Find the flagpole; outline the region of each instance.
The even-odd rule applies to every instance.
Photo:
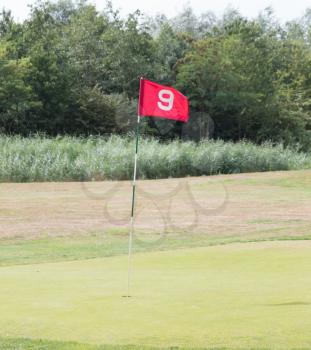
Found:
[[[135,148],[134,169],[133,177],[132,190],[132,197],[131,218],[131,224],[129,237],[128,256],[128,280],[127,293],[127,297],[130,297],[130,293],[131,271],[131,266],[132,248],[134,229],[134,222],[135,204],[136,182],[137,169],[138,151],[139,138],[140,130],[140,115],[138,114],[136,130],[136,143]]]
[[[131,218],[128,248],[128,274],[127,297],[130,297],[131,275],[131,264],[134,229],[135,196],[136,188],[137,162],[138,162],[138,150],[140,127],[140,122],[141,116],[153,116],[162,117],[167,119],[181,120],[179,121],[187,122],[189,117],[189,107],[187,98],[176,90],[170,87],[164,86],[148,81],[141,77],[140,80],[140,87],[139,94],[136,133],[136,140],[134,164],[134,169],[132,189],[132,199]],[[180,114],[177,119],[175,113],[168,114],[172,109],[174,105],[174,98],[178,99],[177,109]],[[150,91],[146,92],[146,84],[154,88]],[[158,100],[157,105],[155,101],[154,101],[155,93]],[[145,98],[146,93],[149,98]],[[170,97],[165,97],[166,94]],[[152,98],[150,100],[150,94]]]

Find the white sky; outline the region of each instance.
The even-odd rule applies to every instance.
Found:
[[[283,22],[300,17],[308,7],[311,8],[311,0],[296,0],[292,1],[288,0],[188,0],[111,0],[115,8],[120,8],[122,14],[126,14],[139,8],[143,12],[152,15],[159,13],[164,13],[170,17],[176,15],[187,4],[191,5],[194,10],[197,14],[208,11],[213,11],[220,16],[229,5],[237,9],[244,15],[248,17],[255,17],[260,11],[269,6],[273,8],[277,17]],[[34,3],[34,0],[0,0],[0,9],[4,8],[12,10],[13,14],[16,19],[22,20],[26,18],[28,13],[28,9],[27,4]],[[105,0],[91,0],[92,3],[96,3],[98,9],[101,10],[105,5]]]

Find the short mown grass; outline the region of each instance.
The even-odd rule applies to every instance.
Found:
[[[124,230],[124,234],[120,235],[116,234],[112,231],[103,233],[84,235],[72,235],[60,237],[50,237],[25,240],[26,239],[9,239],[0,241],[0,267],[5,266],[36,264],[56,262],[82,260],[125,255],[128,251],[128,232]],[[289,236],[274,232],[270,229],[259,231],[250,232],[248,236],[244,237],[235,236],[229,237],[223,237],[220,233],[219,237],[205,234],[190,234],[186,233],[172,234],[167,234],[161,237],[151,233],[146,234],[148,240],[144,241],[134,236],[134,249],[135,253],[173,250],[187,248],[205,247],[225,245],[237,243],[277,241],[307,241],[311,240],[311,226],[308,234],[302,233],[296,236]]]
[[[0,338],[0,349],[3,350],[249,350],[249,349],[217,348],[200,348],[178,347],[175,346],[171,347],[154,347],[134,345],[127,345],[123,346],[115,345],[93,345],[74,342],[61,342],[41,340],[22,339],[16,338]],[[259,348],[257,349],[251,349],[254,350],[268,350]]]
[[[127,293],[127,257],[123,256],[65,262],[0,267],[0,335],[3,339],[43,339],[47,342],[27,342],[21,345],[16,341],[14,349],[55,349],[86,350],[105,349],[110,350],[123,349],[140,350],[177,348],[186,349],[273,349],[277,350],[310,349],[311,309],[310,290],[311,286],[310,269],[311,258],[310,253],[311,245],[311,241],[248,243],[137,254],[133,256],[132,268],[131,298],[123,298]],[[7,348],[0,343],[1,350]]]
[[[127,345],[123,346],[113,345],[94,345],[72,342],[59,342],[42,340],[20,339],[10,339],[0,338],[0,349],[3,350],[250,350],[247,348],[239,348],[237,349],[220,347],[218,348],[201,348],[179,347],[174,346],[170,347],[154,347],[134,345]],[[251,350],[269,350],[264,348],[254,348]]]
[[[66,181],[119,180],[131,179],[133,170],[134,137],[128,137],[112,136],[107,138],[101,137],[90,137],[86,138],[64,137],[49,138],[38,136],[30,138],[0,136],[0,182]],[[207,140],[199,143],[174,141],[162,144],[159,140],[148,138],[142,138],[140,142],[139,161],[139,177],[145,179],[193,176],[250,172],[305,169],[311,166],[311,157],[282,146],[266,143],[260,146],[244,141],[236,143],[220,141]]]
[[[37,340],[18,338],[0,338],[0,349],[3,350],[177,350],[177,348],[161,348],[127,345],[129,346],[107,345],[95,345],[73,342],[62,342],[42,340]],[[192,350],[190,349],[182,348],[178,348],[178,350]]]

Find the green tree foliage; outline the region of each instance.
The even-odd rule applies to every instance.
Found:
[[[272,10],[268,9],[252,20],[242,17],[235,9],[229,9],[220,19],[210,12],[197,16],[189,6],[171,20],[163,15],[147,18],[137,11],[124,18],[108,2],[104,12],[98,12],[95,6],[85,0],[61,0],[57,2],[39,0],[32,8],[28,19],[21,23],[16,22],[9,11],[0,12],[0,131],[4,133],[28,134],[42,132],[52,135],[61,134],[85,135],[90,134],[125,133],[133,130],[139,85],[141,75],[163,84],[175,86],[187,94],[191,104],[191,125],[184,127],[177,122],[163,123],[159,120],[147,119],[143,122],[144,132],[164,138],[185,137],[196,140],[206,136],[231,140],[248,139],[259,143],[270,140],[311,149],[311,9],[307,10],[301,19],[281,25],[274,19]]]
[[[106,76],[105,90],[111,93],[115,92],[120,93],[124,92],[128,97],[133,98],[137,96],[139,85],[139,78],[142,76],[153,78],[154,45],[151,37],[146,28],[139,25],[140,12],[138,11],[129,16],[125,21],[121,21],[117,16],[117,14],[113,14],[113,18],[107,31],[102,36],[102,43],[106,49],[106,53],[103,60],[104,67],[103,71]]]
[[[297,143],[309,137],[308,128],[310,117],[309,111],[310,81],[310,51],[302,41],[292,40],[278,25],[270,24],[272,20],[268,14],[253,21],[249,21],[243,18],[234,16],[226,20],[218,33],[196,41],[193,47],[179,64],[177,80],[178,86],[185,91],[190,98],[192,106],[195,110],[208,113],[213,118],[217,137],[236,140],[246,138],[261,142],[268,139],[282,141],[289,143]]]
[[[2,39],[0,42],[0,131],[6,133],[14,133],[18,132],[23,133],[25,129],[27,129],[28,120],[27,120],[31,113],[31,110],[40,106],[40,102],[36,98],[31,86],[27,82],[31,68],[31,64],[29,58],[13,59],[10,56],[10,43]]]

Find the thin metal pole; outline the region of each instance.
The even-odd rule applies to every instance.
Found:
[[[135,149],[134,168],[133,181],[132,188],[132,198],[131,219],[131,225],[129,237],[128,256],[128,286],[127,297],[130,297],[130,293],[131,271],[131,265],[132,247],[134,228],[134,222],[135,202],[136,180],[137,169],[138,151],[139,136],[140,122],[140,117],[139,114],[137,119],[136,136],[136,144]]]

